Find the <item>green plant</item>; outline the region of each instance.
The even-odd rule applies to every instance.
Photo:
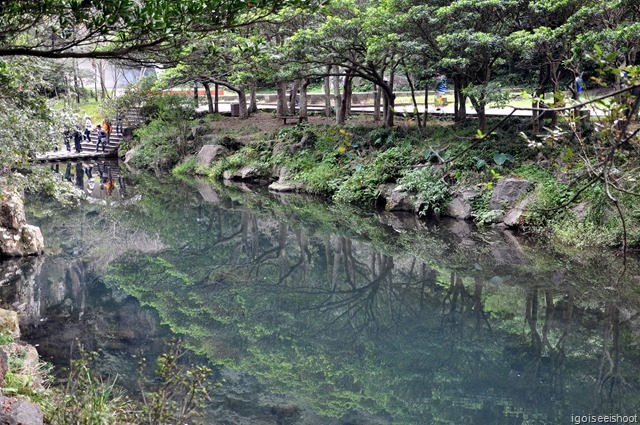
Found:
[[[135,403],[125,397],[123,391],[116,386],[117,377],[105,380],[100,376],[92,372],[92,364],[97,360],[97,353],[90,353],[80,350],[80,357],[76,360],[72,361],[68,373],[67,384],[62,388],[54,390],[53,396],[54,401],[45,413],[48,422],[65,425],[78,424],[97,425],[130,423],[135,417]]]
[[[419,215],[423,216],[430,213],[439,216],[442,210],[446,205],[450,197],[449,186],[445,183],[436,175],[431,167],[424,167],[422,168],[412,169],[404,171],[402,177],[396,182],[400,185],[407,191],[416,193],[420,206]]]
[[[179,164],[174,167],[171,172],[174,176],[187,175],[193,174],[196,168],[197,164],[197,157],[189,157],[183,161]]]
[[[365,203],[372,202],[379,194],[379,185],[393,180],[401,174],[401,170],[407,166],[413,164],[417,159],[415,153],[410,145],[406,144],[405,145],[392,147],[373,156],[373,158],[366,158],[361,163],[352,164],[353,168],[353,172],[342,182],[334,196],[334,199],[344,202],[356,202]]]
[[[156,379],[154,383],[141,382],[143,404],[142,411],[148,424],[182,423],[199,414],[209,399],[206,384],[211,371],[207,366],[190,364],[186,365],[181,363],[187,352],[182,343],[175,339],[170,341],[163,354],[158,357],[155,373]],[[141,371],[145,368],[144,357],[140,363]]]

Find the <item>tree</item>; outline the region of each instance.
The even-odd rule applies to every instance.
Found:
[[[0,170],[7,172],[13,167],[24,164],[35,156],[36,151],[51,149],[53,145],[61,143],[58,132],[64,124],[73,125],[72,117],[62,111],[51,108],[45,94],[53,91],[55,85],[45,79],[49,75],[49,64],[40,59],[33,58],[17,60],[11,58],[0,62]]]
[[[24,0],[8,0],[0,5],[0,56],[32,56],[52,58],[86,57],[99,59],[122,58],[145,60],[137,52],[155,53],[180,49],[184,42],[218,30],[246,25],[258,21],[275,12],[281,7],[303,3],[298,0],[260,0],[255,2],[207,0],[145,0],[137,1],[103,0],[72,1],[60,0],[44,0],[36,2]],[[315,2],[303,2],[306,7],[314,8]]]
[[[301,53],[298,60],[302,62],[322,66],[341,67],[344,71],[332,71],[335,76],[344,76],[347,81],[357,76],[369,81],[381,88],[385,101],[385,126],[390,127],[394,126],[394,113],[395,95],[393,91],[393,75],[401,60],[398,47],[399,39],[394,29],[395,25],[394,15],[389,5],[384,3],[366,6],[349,0],[345,0],[324,9],[325,21],[317,28],[310,28],[297,32],[290,40],[293,49]]]

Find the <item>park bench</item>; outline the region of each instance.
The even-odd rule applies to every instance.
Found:
[[[299,123],[303,121],[308,121],[308,119],[306,116],[290,115],[280,115],[282,116],[277,116],[277,119],[282,119],[284,125],[285,123],[286,126],[288,118],[290,120],[296,121]]]

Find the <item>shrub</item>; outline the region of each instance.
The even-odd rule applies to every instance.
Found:
[[[418,200],[421,205],[419,213],[421,216],[432,213],[438,217],[442,210],[446,205],[450,197],[449,186],[445,183],[436,175],[431,167],[424,167],[415,169],[405,170],[402,177],[398,180],[398,184],[402,185],[405,190],[416,194]]]

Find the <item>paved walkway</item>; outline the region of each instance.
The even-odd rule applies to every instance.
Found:
[[[434,106],[429,106],[428,113],[435,115],[454,115],[454,106],[450,104],[441,108],[437,108]],[[504,116],[510,114],[513,109],[509,107],[503,108],[487,108],[486,113],[487,116]],[[374,106],[368,106],[354,105],[351,109],[352,114],[364,113],[367,114],[373,114],[374,110]],[[403,116],[406,114],[412,114],[414,109],[412,105],[397,105],[395,108],[396,115]],[[269,103],[258,103],[258,109],[267,112],[271,112],[276,110],[276,105]],[[219,113],[227,114],[231,113],[231,103],[219,103]],[[308,111],[324,111],[324,105],[312,105],[308,106]],[[532,116],[532,111],[522,111],[518,110],[512,115],[519,116]],[[208,111],[208,104],[200,105],[196,111],[203,112]],[[467,108],[467,114],[473,117],[476,113],[473,108]],[[419,113],[423,114],[425,109],[423,105],[418,105],[418,109]]]

